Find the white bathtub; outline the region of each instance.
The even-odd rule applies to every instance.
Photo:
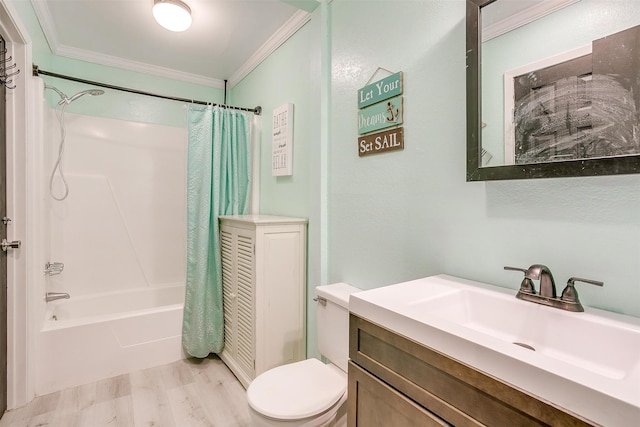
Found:
[[[148,289],[117,292],[55,301],[47,304],[47,314],[36,345],[36,396],[134,371],[169,363],[185,358],[181,345],[181,335],[184,293],[184,284]]]

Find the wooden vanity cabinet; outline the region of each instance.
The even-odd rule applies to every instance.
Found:
[[[580,417],[539,399],[523,391],[434,350],[355,315],[350,314],[350,352],[348,394],[348,427],[457,426],[563,426],[595,426]]]

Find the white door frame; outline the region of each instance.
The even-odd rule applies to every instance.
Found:
[[[7,126],[7,215],[13,220],[7,229],[8,240],[21,240],[23,244],[22,248],[8,252],[7,295],[7,345],[8,349],[7,362],[7,400],[8,410],[25,404],[33,398],[33,382],[30,372],[29,340],[32,334],[28,333],[29,315],[27,276],[27,250],[29,246],[29,236],[27,226],[27,187],[29,183],[27,173],[27,151],[34,146],[30,130],[32,117],[28,112],[32,77],[31,40],[12,3],[8,0],[0,0],[0,30],[4,35],[7,46],[7,58],[10,54],[20,70],[20,75],[12,77],[16,88],[7,90],[6,104]]]

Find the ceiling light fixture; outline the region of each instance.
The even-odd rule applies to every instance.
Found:
[[[154,0],[153,15],[156,21],[163,27],[171,31],[178,32],[184,31],[190,27],[192,22],[191,11],[188,5],[180,0]]]

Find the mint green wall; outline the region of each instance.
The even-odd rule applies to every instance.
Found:
[[[44,70],[57,73],[158,94],[218,103],[223,102],[223,90],[216,88],[126,70],[63,57],[52,54],[38,21],[30,1],[22,0],[13,2],[23,24],[27,29],[32,42],[33,62]],[[105,95],[93,98],[85,97],[69,105],[66,111],[125,120],[181,127],[186,127],[186,109],[184,103],[128,93],[105,88]],[[91,86],[41,75],[46,84],[54,86],[70,96]],[[51,91],[46,91],[49,102],[53,105],[59,101],[59,97]],[[31,70],[23,70],[25,76],[31,75]]]
[[[372,288],[424,276],[445,273],[516,289],[522,279],[517,273],[502,271],[505,265],[526,267],[534,263],[544,263],[551,268],[560,289],[571,275],[604,280],[604,288],[580,286],[581,299],[587,305],[640,316],[640,282],[637,277],[637,267],[640,262],[640,175],[473,183],[465,183],[465,0],[385,1],[357,1],[335,0],[331,3],[332,11],[333,63],[330,219],[330,277],[332,281],[345,281],[363,288]],[[357,155],[356,94],[378,67],[404,72],[405,150],[361,158]]]
[[[330,3],[332,50],[331,116],[330,120],[328,282],[346,281],[364,290],[424,276],[445,273],[517,289],[521,280],[517,273],[503,271],[503,265],[528,266],[534,263],[546,263],[554,273],[560,289],[571,275],[604,280],[605,288],[582,286],[579,291],[585,304],[640,317],[640,284],[636,277],[636,266],[640,260],[640,175],[625,176],[472,183],[465,182],[466,131],[465,44],[465,0],[381,1],[358,1],[336,0]],[[261,212],[310,217],[309,267],[308,342],[309,355],[317,355],[313,288],[320,283],[322,237],[316,234],[321,210],[319,136],[319,87],[323,81],[316,68],[321,42],[322,15],[316,10],[311,22],[232,90],[234,103],[245,105],[261,104],[265,109],[262,121],[262,165]],[[405,150],[359,158],[357,150],[356,93],[379,68],[404,72]],[[272,178],[269,171],[270,125],[268,118],[273,107],[292,101],[296,107],[293,178]]]
[[[315,22],[309,22],[231,90],[231,98],[233,105],[252,106],[259,105],[263,108],[260,123],[261,174],[260,207],[261,213],[308,217],[310,210],[310,200],[315,196],[310,190],[310,150],[319,133],[318,122],[312,118],[317,116],[319,92],[319,87],[310,84],[317,72],[319,57],[319,50],[314,48]],[[286,103],[294,103],[293,175],[277,177],[271,176],[271,147],[272,113],[275,108]]]

